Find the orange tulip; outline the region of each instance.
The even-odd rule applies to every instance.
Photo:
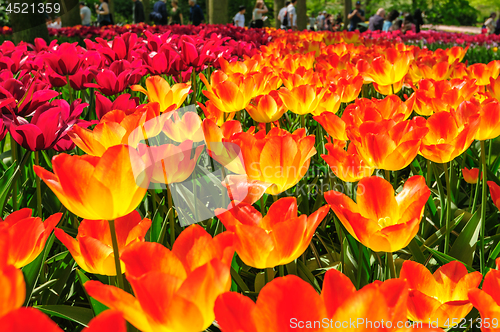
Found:
[[[262,182],[257,180],[253,180],[249,179],[246,175],[229,175],[222,181],[222,185],[227,188],[228,194],[231,201],[236,201],[243,202],[249,204],[253,204],[259,200],[262,197],[266,190],[271,184]]]
[[[342,77],[338,79],[337,84],[337,92],[341,97],[341,102],[348,103],[357,99],[361,91],[363,84],[363,78],[360,76],[351,76],[349,77]]]
[[[334,143],[328,143],[324,145],[329,154],[321,156],[330,167],[335,175],[345,182],[356,182],[364,178],[372,175],[374,171],[374,168],[366,165],[365,161],[360,158],[353,143],[349,145],[346,152],[345,147],[345,143],[341,144],[338,140]]]
[[[44,248],[47,240],[55,227],[62,217],[62,213],[58,213],[51,216],[43,222],[40,217],[32,217],[32,209],[25,208],[12,213],[4,219],[0,219],[0,251],[5,256],[7,265],[12,265],[19,268],[27,265],[37,258]]]
[[[469,169],[466,167],[465,166],[462,170],[463,177],[466,182],[470,184],[476,184],[478,183],[479,175],[480,171],[479,168],[473,168]]]
[[[420,117],[416,117],[411,120],[403,121],[398,123],[393,120],[383,120],[379,122],[368,121],[364,123],[356,130],[352,126],[348,131],[348,135],[361,157],[368,166],[386,170],[399,170],[405,168],[411,163],[418,153],[421,143],[423,137],[427,134],[428,130],[425,125],[425,119]]]
[[[242,128],[241,123],[235,120],[231,120],[224,123],[219,128],[211,119],[205,119],[202,125],[205,138],[205,142],[209,155],[224,167],[233,172],[239,174],[245,174],[245,168],[240,147],[237,143],[232,142],[232,136],[237,133],[242,132]]]
[[[449,328],[459,323],[474,308],[468,299],[468,291],[472,289],[477,289],[483,277],[480,272],[469,273],[464,265],[458,261],[454,261],[442,266],[433,274],[421,264],[411,261],[405,261],[400,272],[400,278],[407,281],[409,289],[408,308],[408,318],[413,321],[418,321],[426,323],[430,321],[438,323],[439,327],[444,327]]]
[[[138,154],[143,158],[145,166],[151,175],[151,182],[163,184],[168,184],[182,182],[190,177],[204,148],[203,144],[195,148],[195,152],[193,157],[191,157],[193,146],[193,141],[185,141],[178,146],[171,144],[164,144],[157,146],[147,146],[141,143],[138,148]]]
[[[8,313],[21,307],[25,301],[26,291],[26,287],[22,271],[18,269],[11,265],[1,267],[0,272],[0,284],[2,285],[2,289],[0,291],[0,318],[4,316]]]
[[[293,89],[302,85],[310,85],[314,87],[322,87],[322,83],[320,82],[318,74],[312,69],[306,69],[305,67],[301,67],[294,72],[287,72],[285,71],[281,73],[281,78],[285,87],[289,90],[293,90]]]
[[[9,313],[5,316],[0,318],[0,328],[2,332],[31,332],[35,331],[52,332],[63,332],[63,330],[59,328],[57,324],[46,315],[37,309],[30,307],[23,307]],[[90,321],[88,327],[83,329],[82,332],[127,332],[126,323],[122,316],[119,312],[112,310],[107,310],[95,318]]]
[[[347,127],[351,126],[360,127],[364,122],[371,121],[379,122],[382,120],[393,120],[397,122],[408,119],[412,112],[415,100],[415,94],[412,94],[404,103],[397,95],[391,95],[379,100],[374,98],[370,99],[361,98],[346,107],[342,116],[342,120],[345,122]]]
[[[23,307],[10,312],[6,315],[0,318],[0,330],[3,332],[30,332],[34,331],[53,332],[62,332],[58,325],[46,315],[37,309],[30,307]]]
[[[145,166],[137,152],[126,145],[120,145],[109,148],[101,157],[89,156],[72,156],[64,154],[60,154],[53,157],[52,161],[54,174],[38,166],[34,166],[35,172],[56,195],[63,205],[73,213],[85,219],[98,220],[112,220],[126,215],[133,211],[142,200],[149,185],[150,175],[144,172]]]
[[[314,146],[315,139],[314,135],[306,136],[305,129],[298,129],[292,134],[284,130],[277,128],[273,128],[266,136],[264,130],[259,131],[257,134],[253,135],[247,132],[243,132],[233,136],[233,142],[237,143],[241,150],[246,174],[250,179],[273,184],[267,189],[266,193],[276,195],[287,190],[296,185],[305,174],[309,168],[310,160],[316,153]]]
[[[490,98],[494,98],[498,100],[500,99],[500,77],[498,77],[495,79],[491,77],[490,78],[490,84],[486,86],[486,89],[488,94]]]
[[[476,324],[476,326],[480,326],[482,332],[496,332],[500,331],[500,258],[496,258],[497,270],[491,269],[486,275],[482,286],[482,290],[475,288],[469,290],[468,297],[473,306],[481,313],[481,323]]]
[[[234,74],[230,80],[227,76],[212,74],[211,79],[211,83],[210,85],[204,75],[200,73],[200,77],[207,88],[207,91],[203,90],[203,94],[220,110],[226,113],[230,113],[240,111],[247,107],[253,97],[254,90],[256,89],[256,84],[253,77],[246,77],[241,74]]]
[[[346,132],[346,125],[344,121],[335,114],[328,112],[326,112],[318,116],[314,116],[313,119],[317,121],[333,139],[338,140],[347,141],[348,139]]]
[[[272,91],[269,95],[262,95],[255,98],[246,108],[247,111],[254,121],[261,123],[267,123],[274,122],[280,119],[281,117],[287,110],[282,101],[280,97],[276,91]]]
[[[215,312],[216,318],[223,332],[253,332],[266,331],[281,332],[298,330],[317,331],[326,331],[320,325],[313,326],[314,322],[320,322],[324,319],[329,322],[322,299],[312,286],[295,275],[289,275],[285,277],[275,279],[264,286],[260,292],[256,304],[250,298],[238,293],[230,292],[220,295],[215,303]],[[306,329],[306,322],[310,323]]]
[[[415,112],[419,114],[419,115],[428,116],[438,112],[445,111],[449,112],[452,109],[457,109],[462,102],[470,99],[478,90],[474,80],[453,79],[449,81],[436,81],[428,79],[423,79],[418,84],[418,88],[416,91]]]
[[[175,122],[170,118],[166,120],[163,128],[163,132],[171,139],[176,142],[181,143],[188,140],[195,142],[200,142],[204,140],[203,131],[201,125],[202,121],[198,114],[194,112],[187,112],[183,114],[182,118],[179,117],[178,113],[173,113],[173,118]]]
[[[489,186],[491,197],[493,201],[493,202],[498,209],[500,209],[500,186],[495,183],[496,182],[491,181],[487,181],[488,186]]]
[[[280,198],[272,205],[264,218],[254,207],[246,203],[241,203],[227,210],[218,208],[215,213],[229,231],[235,233],[235,250],[246,265],[258,268],[269,268],[290,263],[301,255],[307,248],[318,225],[328,213],[328,206],[324,206],[308,217],[305,215],[297,216],[297,203],[295,197]]]
[[[481,86],[490,85],[490,78],[496,79],[499,75],[500,71],[500,60],[494,60],[487,64],[482,63],[478,63],[468,66],[466,70],[468,75],[470,79],[476,79],[476,85]]]
[[[473,141],[478,130],[480,121],[479,114],[469,116],[469,117],[462,116],[460,108],[456,113],[452,108],[451,112],[441,112],[433,114],[427,121],[426,125],[429,129],[429,133],[423,138],[419,153],[427,159],[437,163],[446,163],[452,160],[467,150]]]
[[[262,288],[256,303],[241,294],[229,292],[218,297],[215,306],[216,318],[223,332],[241,331],[246,332],[268,331],[279,332],[300,330],[315,331],[329,331],[334,329],[344,331],[412,331],[412,329],[404,329],[406,321],[406,304],[408,293],[405,282],[397,279],[389,280],[383,283],[373,283],[357,291],[349,279],[340,272],[333,269],[326,272],[324,279],[322,295],[317,294],[311,285],[296,276],[292,275],[275,279]],[[442,331],[434,329],[423,328],[418,331]]]
[[[489,99],[481,103],[473,97],[470,101],[463,102],[459,107],[459,111],[462,116],[466,118],[469,116],[473,116],[479,113],[479,123],[477,132],[474,139],[481,140],[496,139],[500,134],[500,103],[494,99]]]
[[[114,122],[104,122],[97,125],[91,130],[77,126],[74,126],[73,128],[68,134],[74,143],[81,149],[88,154],[94,156],[102,156],[108,148],[125,143],[124,138],[128,131],[118,123]]]
[[[181,107],[187,97],[191,88],[191,82],[185,83],[180,83],[176,84],[171,87],[167,81],[160,76],[151,76],[146,79],[146,89],[139,85],[134,85],[129,88],[134,91],[138,91],[144,93],[148,98],[148,102],[159,102],[161,112],[170,111]]]
[[[385,54],[374,59],[369,70],[366,74],[369,80],[383,86],[388,86],[401,82],[408,72],[413,56],[409,51],[399,51],[393,48],[389,48],[385,50]]]
[[[88,220],[84,219],[81,223],[78,229],[78,234],[76,239],[72,238],[61,229],[55,229],[55,235],[69,250],[74,259],[81,268],[90,273],[112,276],[116,276],[114,256],[109,225],[108,220]],[[144,241],[144,237],[151,225],[151,219],[145,219],[142,220],[138,212],[134,211],[124,217],[116,218],[115,223],[118,246],[120,254],[135,243]],[[126,271],[123,262],[121,266],[122,271]]]
[[[442,61],[438,61],[434,59],[428,61],[419,61],[415,62],[415,67],[417,74],[420,78],[438,80],[447,80],[451,74],[452,71],[455,65],[454,63],[450,63],[446,60]]]
[[[328,87],[324,88],[325,92],[317,108],[312,113],[315,115],[320,115],[324,113],[329,113],[333,114],[339,111],[341,103],[341,97],[338,93],[338,88],[333,84]]]
[[[393,186],[385,179],[375,176],[362,179],[359,183],[357,191],[357,204],[344,194],[334,191],[325,192],[325,199],[350,234],[367,247],[375,251],[394,252],[406,247],[418,232],[419,224],[423,214],[423,209],[430,195],[430,191],[425,183],[425,179],[421,176],[413,176],[407,180],[401,192],[395,198]]]
[[[198,104],[203,111],[206,118],[211,120],[213,122],[218,126],[222,126],[224,122],[234,119],[235,113],[226,113],[218,109],[212,101],[208,100],[205,102],[206,108],[202,103],[198,102]]]
[[[122,144],[127,144],[135,148],[140,141],[149,138],[157,136],[161,131],[165,123],[171,115],[171,113],[160,114],[160,104],[156,103],[148,103],[133,113],[127,114],[120,110],[114,110],[108,113],[101,119],[101,123],[97,124],[93,130],[88,129],[75,126],[68,134],[74,143],[89,155],[101,157],[108,148]]]
[[[319,106],[327,90],[323,88],[318,88],[312,85],[301,85],[290,90],[284,87],[281,88],[278,92],[285,105],[287,109],[297,114],[302,115],[315,112]]]
[[[171,331],[195,332],[204,330],[210,326],[214,319],[214,304],[217,296],[229,290],[231,285],[230,266],[234,253],[232,246],[233,235],[226,233],[221,234],[212,239],[210,235],[198,225],[192,225],[184,230],[175,242],[171,251],[159,244],[148,242],[137,243],[123,253],[121,258],[127,269],[126,275],[136,297],[114,286],[104,285],[96,281],[86,282],[85,287],[90,296],[107,306],[123,313],[123,317],[142,332]]]

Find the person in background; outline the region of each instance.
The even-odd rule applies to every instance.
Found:
[[[413,15],[415,27],[415,32],[418,33],[421,31],[421,27],[424,23],[423,19],[422,12],[419,8],[417,8],[414,13],[414,17]]]
[[[101,26],[107,26],[112,24],[111,15],[109,9],[108,0],[99,0],[101,5],[95,4],[96,12],[98,14],[97,21],[100,27]]]
[[[385,11],[383,8],[379,8],[376,13],[376,14],[369,18],[369,30],[372,31],[377,31],[382,30],[385,16]]]
[[[404,21],[398,18],[399,19],[396,19],[390,28],[389,31],[398,31],[402,29],[403,22]]]
[[[411,31],[415,32],[415,25],[413,22],[413,18],[411,14],[406,14],[403,20],[402,27],[401,29],[403,34],[404,34],[409,31]]]
[[[338,31],[342,30],[342,26],[343,20],[342,14],[338,13],[334,23],[333,29],[334,31]]]
[[[90,26],[91,22],[91,11],[89,7],[87,6],[85,2],[80,2],[79,7],[80,5],[80,15],[83,27],[84,26]]]
[[[190,20],[193,25],[197,26],[201,24],[204,20],[204,16],[203,12],[201,8],[196,2],[196,0],[189,0],[190,12]]]
[[[324,29],[327,31],[332,31],[333,29],[333,22],[332,20],[333,18],[331,14],[327,14],[325,18]]]
[[[311,14],[310,19],[309,17],[309,22],[310,28],[308,28],[312,31],[316,31],[315,25],[316,23],[316,17],[315,19],[314,14]]]
[[[349,31],[355,31],[357,28],[358,23],[365,21],[365,14],[363,10],[361,8],[361,2],[357,1],[355,5],[355,9],[347,16],[350,21]]]
[[[288,20],[288,27],[293,30],[297,30],[297,16],[295,7],[297,0],[291,0],[291,2],[288,6],[287,8]]]
[[[392,10],[387,16],[385,22],[384,20],[382,31],[386,32],[390,31],[391,26],[392,26],[394,21],[399,17],[399,12],[396,10]]]
[[[492,12],[489,17],[485,22],[484,25],[487,30],[487,34],[493,34],[495,31],[496,27],[496,23],[495,19],[496,17],[496,13]]]
[[[246,7],[244,5],[240,5],[239,8],[239,12],[235,15],[234,20],[234,25],[238,27],[245,27],[245,17],[244,15],[246,11]]]
[[[167,25],[168,23],[168,17],[166,5],[166,0],[159,0],[153,5],[153,10],[150,14],[150,18],[154,23],[156,25]]]
[[[133,20],[135,24],[145,22],[144,7],[141,0],[132,0],[133,2]]]
[[[280,10],[278,14],[278,18],[281,23],[280,29],[286,29],[287,27],[287,21],[285,21],[285,15],[287,19],[287,8],[290,3],[290,1],[286,1],[285,6],[282,8]]]
[[[317,15],[316,22],[316,26],[318,31],[319,31],[323,30],[324,22],[324,16],[323,12],[321,12]]]
[[[262,0],[258,0],[255,5],[254,9],[252,13],[253,27],[256,28],[262,28],[264,24],[262,14],[268,13],[268,9],[265,4]]]
[[[172,25],[178,24],[183,25],[183,17],[181,12],[178,6],[178,0],[172,0],[171,2],[171,6],[169,20],[169,24]]]
[[[500,16],[499,18],[496,22],[495,34],[500,35]]]

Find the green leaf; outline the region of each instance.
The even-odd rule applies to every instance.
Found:
[[[13,184],[17,182],[17,180],[21,173],[21,171],[26,163],[29,159],[31,152],[29,151],[25,153],[19,166],[11,165],[4,173],[0,179],[0,201],[1,213],[3,213],[9,194],[13,187]]]
[[[298,276],[310,284],[315,288],[317,292],[321,292],[321,288],[318,283],[315,277],[314,276],[304,263],[303,263],[301,259],[297,259]]]
[[[85,308],[81,307],[61,305],[43,305],[39,306],[33,306],[37,309],[48,315],[55,316],[69,320],[77,323],[87,327],[89,322],[94,316],[92,309]]]
[[[25,307],[29,304],[32,294],[36,286],[41,270],[43,261],[46,261],[47,257],[54,242],[55,238],[54,234],[52,234],[47,241],[43,253],[38,256],[35,260],[26,266],[21,269],[23,273],[25,278],[26,288],[26,294]]]
[[[410,243],[409,242],[408,248],[412,254],[413,257],[415,261],[421,264],[425,264],[426,259],[420,247],[414,238]]]
[[[92,307],[95,316],[99,315],[102,312],[108,309],[108,307],[88,295],[87,291],[85,290],[84,285],[89,279],[85,274],[84,272],[79,269],[76,269],[77,275],[80,282],[85,291],[85,293]]]
[[[479,236],[480,228],[480,213],[476,212],[470,219],[467,224],[461,232],[450,250],[449,255],[465,263],[465,264],[472,265],[473,260],[477,241]]]
[[[448,255],[427,247],[428,250],[433,254],[435,258],[443,264],[447,264],[453,261],[460,261],[455,258]],[[476,270],[467,264],[466,264],[463,262],[462,262],[467,269],[469,273],[473,272],[477,271]]]

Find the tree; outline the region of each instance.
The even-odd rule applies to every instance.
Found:
[[[352,9],[352,0],[344,0],[344,22],[345,26],[348,26],[350,21],[349,22],[348,16]]]
[[[29,10],[26,14],[21,11],[18,13],[10,12],[9,17],[13,32],[13,39],[16,44],[22,41],[30,43],[34,42],[35,38],[42,38],[48,41],[49,37],[44,15],[43,13],[39,13],[37,10],[33,11]],[[27,4],[30,9],[33,7],[38,8],[40,1],[38,0],[23,0],[23,4]],[[16,2],[19,6],[19,0],[9,0],[9,4],[12,8]]]
[[[208,11],[209,23],[212,24],[226,24],[229,22],[228,15],[228,1],[226,0],[212,0],[208,1],[208,7],[209,13]]]
[[[308,19],[307,14],[307,9],[306,0],[297,0],[296,4],[297,22],[297,26],[299,30],[305,30],[307,27],[307,22]]]
[[[66,27],[70,27],[82,24],[81,20],[79,6],[79,0],[61,0],[61,4],[62,12],[61,18],[62,26]]]
[[[285,0],[274,0],[274,4],[275,22],[275,28],[279,29],[281,27],[281,23],[279,19],[277,18],[279,11],[283,8],[285,4]]]

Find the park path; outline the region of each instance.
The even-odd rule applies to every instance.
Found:
[[[479,34],[481,33],[481,29],[480,27],[460,26],[454,26],[438,25],[434,25],[428,24],[422,26],[422,29],[428,30],[432,30],[450,32],[468,33],[471,34]]]

